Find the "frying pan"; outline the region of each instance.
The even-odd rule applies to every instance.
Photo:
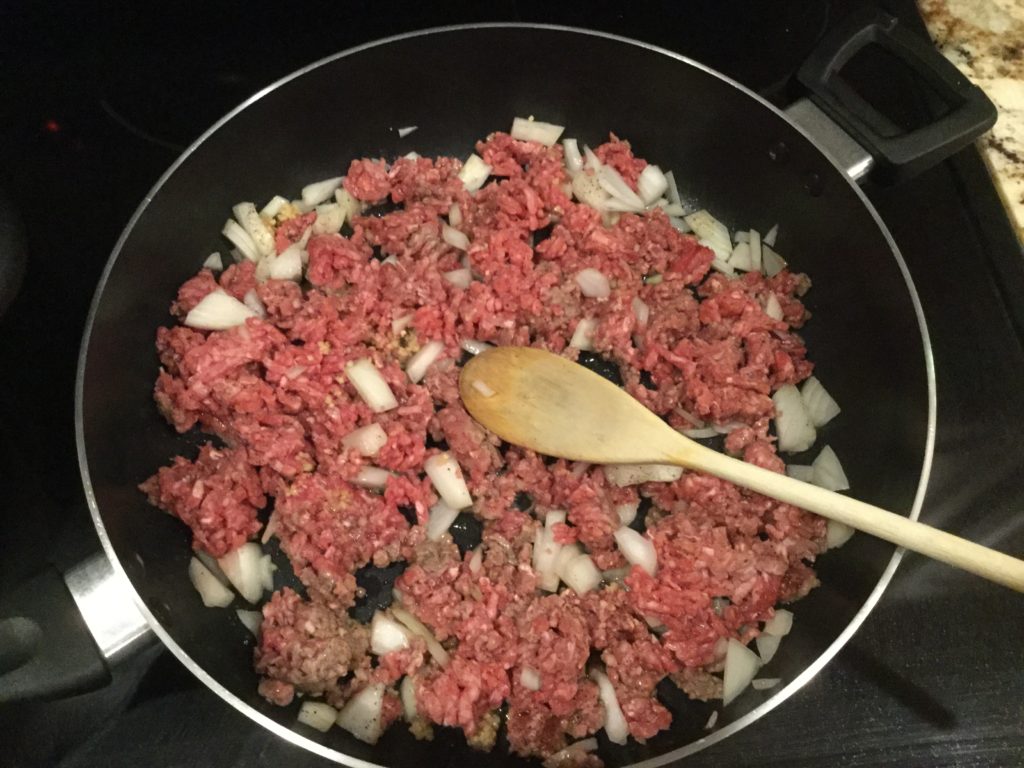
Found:
[[[858,498],[917,517],[928,477],[935,421],[934,379],[925,320],[910,277],[889,233],[853,179],[870,170],[891,181],[920,170],[963,146],[994,122],[992,106],[936,54],[883,14],[852,18],[825,41],[799,73],[813,100],[798,101],[787,115],[729,79],[675,53],[611,35],[536,25],[483,25],[429,30],[362,46],[309,66],[257,94],[210,129],[163,176],[137,211],[114,250],[96,293],[82,346],[76,402],[79,453],[84,486],[105,554],[63,576],[48,572],[3,599],[0,612],[0,700],[74,692],[103,681],[107,662],[131,651],[153,633],[210,688],[253,720],[306,749],[346,765],[526,765],[500,742],[486,759],[466,748],[461,735],[441,728],[433,742],[416,742],[404,727],[391,728],[374,748],[337,729],[323,735],[295,724],[296,707],[278,708],[258,697],[251,662],[253,641],[231,610],[204,609],[189,582],[190,535],[181,523],[150,508],[136,485],[175,454],[193,455],[201,435],[177,436],[158,415],[151,396],[157,365],[152,342],[179,284],[195,272],[207,253],[223,247],[217,235],[227,211],[240,199],[264,199],[340,172],[354,156],[468,154],[475,140],[525,114],[568,126],[567,134],[594,145],[612,131],[630,140],[639,154],[675,172],[684,199],[708,208],[732,227],[780,225],[778,249],[816,282],[806,301],[814,317],[804,332],[813,358],[845,412],[826,438],[842,457]],[[663,765],[728,736],[783,702],[835,655],[876,604],[901,557],[890,544],[856,535],[846,547],[819,559],[821,586],[794,606],[796,624],[769,670],[784,682],[773,691],[748,691],[721,713],[713,733],[703,730],[713,705],[690,701],[668,685],[658,692],[675,717],[671,728],[644,744],[610,745],[601,737],[601,754],[608,765]],[[880,46],[917,70],[948,106],[939,122],[906,134],[888,122],[834,73],[867,45]],[[389,592],[388,573],[365,573],[372,606]],[[286,560],[275,552],[279,587],[288,580]],[[400,140],[394,128],[418,124],[418,132]],[[45,634],[60,632],[63,644],[42,643]]]

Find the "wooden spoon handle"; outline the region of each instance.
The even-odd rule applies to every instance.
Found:
[[[1024,593],[1024,561],[877,507],[741,461],[699,445],[687,443],[674,458],[674,463],[720,477],[752,490],[810,511],[872,535]]]

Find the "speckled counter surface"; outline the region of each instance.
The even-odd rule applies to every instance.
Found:
[[[919,8],[933,38],[944,54],[958,66],[972,81],[982,88],[997,107],[999,115],[995,127],[978,142],[1019,238],[1024,242],[1024,0],[919,0]]]

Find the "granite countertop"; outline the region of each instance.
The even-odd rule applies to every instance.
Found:
[[[1019,238],[1024,242],[1024,0],[919,0],[919,7],[931,35],[942,52],[972,81],[984,90],[998,109],[998,120],[993,129],[979,140],[979,146]]]

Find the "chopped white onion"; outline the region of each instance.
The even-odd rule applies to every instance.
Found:
[[[223,585],[227,587],[230,586],[230,582],[219,566],[217,559],[205,551],[199,550],[195,550],[194,555],[218,580]]]
[[[426,527],[426,536],[428,540],[434,541],[438,541],[448,530],[454,522],[459,514],[459,510],[453,508],[442,500],[435,504],[430,508],[429,517]]]
[[[810,376],[803,384],[801,388],[801,396],[808,413],[815,427],[822,427],[842,412],[839,406],[816,377]]]
[[[765,634],[783,637],[791,631],[793,623],[793,616],[792,612],[784,609],[776,609],[772,618],[765,622],[762,631]]]
[[[339,203],[336,202],[332,203],[326,203],[316,206],[315,211],[317,216],[312,226],[312,234],[322,234],[335,233],[339,232],[344,223],[345,217],[345,211]]]
[[[769,246],[766,241],[762,241],[762,264],[765,275],[769,277],[773,277],[782,271],[787,265],[783,258]]]
[[[273,576],[277,569],[273,563],[270,554],[264,554],[260,559],[259,566],[261,584],[265,592],[274,592],[274,580]]]
[[[560,126],[527,118],[515,117],[513,123],[510,134],[513,139],[524,141],[533,141],[548,147],[552,146],[557,142],[564,130],[564,126]]]
[[[470,269],[465,268],[448,271],[443,273],[442,277],[450,283],[461,289],[467,289],[472,281],[472,274]]]
[[[729,266],[737,270],[744,271],[749,271],[753,270],[749,244],[745,242],[740,242],[735,245],[728,260]]]
[[[392,320],[391,324],[392,332],[396,335],[400,335],[407,328],[414,318],[414,314],[409,314],[403,315]]]
[[[241,325],[250,317],[256,317],[257,313],[247,306],[222,290],[218,288],[206,296],[194,307],[187,314],[184,322],[185,326],[206,330],[222,330]]]
[[[246,259],[255,262],[259,260],[261,252],[245,229],[232,218],[226,221],[221,233],[233,244]]]
[[[655,576],[657,569],[657,557],[653,542],[642,534],[623,525],[613,533],[614,537],[619,550],[628,562],[641,567],[651,576]]]
[[[254,289],[250,289],[243,297],[243,304],[255,313],[255,315],[261,318],[266,318],[266,308]]]
[[[381,718],[383,701],[385,687],[383,683],[375,683],[364,688],[352,697],[338,713],[336,720],[338,726],[347,731],[360,740],[370,744],[376,744],[383,731]]]
[[[475,378],[472,382],[473,388],[486,398],[493,397],[496,393],[491,387],[481,380]]]
[[[579,595],[581,595],[598,587],[601,581],[601,573],[597,568],[588,554],[580,554],[570,560],[563,569],[562,580]]]
[[[259,212],[261,217],[272,218],[276,217],[283,207],[289,203],[288,199],[280,195],[274,195]]]
[[[610,294],[610,285],[608,279],[603,273],[596,269],[592,268],[586,268],[576,273],[575,280],[584,296],[592,298],[607,298]]]
[[[595,173],[581,172],[575,175],[572,180],[572,192],[577,201],[600,211],[605,211],[610,195],[601,187]]]
[[[713,250],[720,261],[727,262],[732,252],[732,244],[727,227],[713,216],[707,210],[700,210],[683,217],[695,233],[707,246]]]
[[[327,732],[335,723],[339,712],[326,703],[317,701],[304,701],[301,706],[297,718],[298,722],[309,726],[321,732]]]
[[[598,684],[599,695],[605,711],[604,728],[606,735],[611,742],[618,744],[625,744],[629,734],[628,725],[619,704],[613,685],[604,672],[596,669],[591,672],[591,677]]]
[[[550,592],[555,592],[558,587],[559,576],[556,570],[556,560],[562,547],[554,539],[552,531],[547,526],[536,528],[532,556],[532,566],[538,578],[538,588]]]
[[[403,707],[403,713],[407,722],[411,723],[417,718],[418,714],[416,702],[415,684],[411,675],[406,675],[403,679],[400,685],[400,696]]]
[[[261,562],[263,555],[260,546],[253,542],[249,542],[218,559],[218,564],[231,583],[243,598],[253,604],[258,603],[264,591],[264,574],[267,567]]]
[[[493,345],[487,342],[471,339],[466,339],[461,342],[461,348],[468,353],[473,355],[477,355],[484,351],[493,347]]]
[[[598,171],[603,165],[598,157],[588,145],[584,145],[583,149],[585,160],[585,167],[594,171]]]
[[[276,511],[272,511],[260,539],[262,544],[266,544],[276,533],[278,526],[278,517]]]
[[[439,665],[444,666],[448,664],[450,657],[431,631],[413,615],[401,606],[392,604],[391,611],[395,618],[414,634],[423,638],[426,642],[427,648],[433,658]]]
[[[726,262],[716,256],[712,261],[710,266],[717,271],[730,277],[736,277],[736,271]],[[700,240],[700,244],[706,247],[710,247],[706,241]]]
[[[302,273],[305,251],[296,243],[287,248],[280,254],[275,257],[270,257],[268,275],[269,279],[300,281],[302,277]]]
[[[476,191],[482,187],[491,173],[491,166],[484,162],[479,156],[474,153],[469,156],[463,166],[458,175],[459,178],[463,183],[466,190],[471,193]]]
[[[354,450],[362,456],[375,456],[387,442],[388,438],[384,428],[375,422],[352,431],[342,438],[341,443],[346,448]]]
[[[584,351],[589,351],[593,349],[593,337],[599,322],[593,318],[581,318],[577,323],[575,330],[569,344],[570,347]]]
[[[638,297],[634,297],[632,301],[632,308],[638,324],[642,328],[646,327],[649,321],[650,315],[650,307],[643,300]]]
[[[681,204],[669,203],[663,198],[656,203],[668,217],[678,219],[686,214],[686,210]]]
[[[827,526],[826,543],[827,549],[834,549],[843,546],[852,536],[855,532],[855,529],[841,522],[833,520],[827,520]]]
[[[632,203],[625,202],[614,197],[611,197],[605,202],[603,210],[608,214],[623,213],[640,213],[645,209]],[[618,221],[618,216],[605,221],[605,225],[609,227],[614,226]]]
[[[535,669],[529,667],[525,667],[521,670],[520,677],[520,681],[523,686],[524,687],[531,691],[538,691],[541,687],[541,682],[539,674]]]
[[[775,656],[783,637],[776,635],[762,634],[757,637],[756,641],[758,652],[763,664],[768,664]]]
[[[704,729],[709,731],[713,729],[717,721],[719,714],[718,710],[711,711],[711,713],[704,727]]]
[[[689,422],[695,427],[702,428],[706,426],[706,422],[680,406],[676,406],[675,412]]]
[[[379,610],[373,616],[370,629],[370,649],[373,654],[380,656],[396,651],[406,649],[410,646],[408,632],[405,627]]]
[[[602,188],[614,198],[635,209],[644,209],[644,202],[641,198],[627,183],[614,167],[610,165],[604,165],[598,170],[597,179]]]
[[[469,247],[469,239],[467,235],[452,226],[445,224],[442,227],[442,239],[449,245],[459,250],[467,251]]]
[[[765,307],[765,314],[772,319],[779,321],[783,321],[783,311],[780,303],[775,293],[772,292],[768,294]]]
[[[574,743],[546,758],[542,764],[543,768],[563,768],[567,765],[575,765],[579,763],[575,756],[595,751],[599,748],[596,738],[591,737]]]
[[[295,199],[290,202],[291,207],[294,208],[297,213],[303,215],[311,212],[315,206],[306,203],[301,199]]]
[[[558,551],[554,563],[554,570],[558,578],[564,580],[564,575],[570,562],[578,556],[583,554],[582,548],[576,543],[562,545]]]
[[[577,139],[573,138],[568,138],[563,140],[563,147],[566,167],[571,176],[578,173],[583,169],[583,158],[578,147]]]
[[[751,229],[749,232],[749,242],[751,266],[751,271],[761,271],[762,267],[762,251],[761,238],[758,231]]]
[[[224,267],[222,258],[220,252],[214,252],[209,255],[203,263],[202,267],[216,271],[222,271]]]
[[[682,205],[682,203],[677,184],[672,171],[665,172],[665,176],[667,184],[666,192],[666,196],[669,202],[674,205]]]
[[[733,236],[734,242],[738,244],[743,243],[749,244],[750,238],[749,231],[737,230]]]
[[[342,187],[339,187],[334,194],[336,200],[344,212],[345,216],[344,221],[351,222],[354,217],[360,215],[363,210],[363,203],[355,198],[346,190]]]
[[[775,422],[779,450],[789,452],[799,452],[809,449],[816,439],[816,431],[797,388],[790,383],[779,388],[772,396],[775,408]]]
[[[232,591],[222,584],[212,572],[195,557],[191,557],[188,569],[189,578],[202,599],[204,606],[209,607],[225,607],[233,601],[234,595]]]
[[[404,138],[417,130],[419,126],[405,126],[397,129],[397,133],[400,138]]]
[[[251,634],[258,637],[263,618],[261,611],[256,611],[241,609],[237,609],[236,614],[239,620]]]
[[[418,383],[423,379],[431,365],[439,358],[444,349],[444,344],[440,341],[432,341],[425,344],[408,360],[405,370],[410,380],[414,383]]]
[[[448,453],[438,453],[427,459],[424,465],[424,469],[441,498],[452,508],[459,510],[472,506],[472,499],[459,465],[455,458]]]
[[[779,227],[778,223],[775,223],[768,231],[762,239],[762,243],[770,247],[774,247],[778,233]]]
[[[812,463],[813,475],[812,480],[814,484],[831,491],[841,491],[850,489],[850,483],[836,454],[830,446],[826,445]]]
[[[761,691],[770,689],[777,686],[781,682],[781,678],[762,678],[758,679],[751,680],[751,687],[755,690]]]
[[[638,195],[646,205],[652,204],[668,190],[668,180],[658,165],[647,165],[641,172],[637,180]]]
[[[680,430],[683,435],[692,439],[706,439],[714,437],[720,433],[712,426],[697,428],[697,427]]]
[[[656,464],[617,464],[615,465],[604,465],[603,470],[606,478],[615,485],[621,487],[649,482],[672,482],[679,479],[683,472],[682,468],[677,466]]]
[[[458,228],[463,224],[463,216],[458,203],[452,203],[451,208],[450,206],[448,217],[450,226]]]
[[[638,512],[639,504],[635,502],[621,504],[616,506],[616,512],[622,525],[627,526],[631,524],[635,519]]]
[[[808,465],[790,464],[786,466],[786,474],[803,482],[811,483],[813,479],[814,471],[812,466]]]
[[[389,479],[391,474],[388,470],[374,466],[363,466],[352,480],[353,483],[365,488],[381,490],[385,488]]]
[[[249,236],[261,256],[272,255],[275,251],[275,242],[273,233],[260,216],[252,202],[240,202],[233,207],[233,213],[236,219]]]
[[[398,403],[392,391],[383,376],[369,358],[363,358],[346,364],[345,369],[347,377],[360,396],[375,413],[382,413],[397,407]]]
[[[749,686],[761,665],[758,655],[743,644],[734,639],[729,639],[726,655],[723,686],[723,704],[728,705],[742,692]]]
[[[344,177],[339,176],[312,183],[302,188],[301,193],[302,202],[312,210],[316,206],[326,201],[341,187]]]

